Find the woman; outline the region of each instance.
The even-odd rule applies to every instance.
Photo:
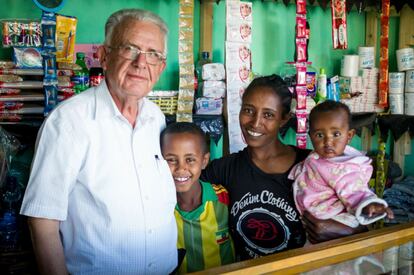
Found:
[[[214,183],[219,183],[226,187],[230,196],[230,208],[229,223],[234,241],[238,260],[245,260],[303,246],[307,238],[293,200],[292,181],[287,178],[292,166],[301,161],[308,155],[309,151],[282,144],[278,137],[279,128],[288,121],[290,116],[291,94],[283,80],[277,75],[255,78],[246,89],[242,97],[242,104],[239,116],[240,125],[247,147],[242,151],[211,162],[203,173],[201,179]],[[320,221],[305,213],[304,220],[307,226],[310,241],[315,242],[327,240],[354,233],[361,230],[349,228],[333,221]]]

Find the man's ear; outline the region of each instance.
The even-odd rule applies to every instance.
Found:
[[[355,129],[350,129],[348,132],[348,144],[350,143],[356,132]]]
[[[96,54],[98,59],[100,63],[102,68],[105,70],[106,70],[107,64],[106,65],[107,58],[107,54],[108,54],[106,49],[104,45],[102,45],[98,47],[97,52]]]

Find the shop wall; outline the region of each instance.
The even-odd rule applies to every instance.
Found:
[[[111,13],[122,8],[141,8],[150,10],[158,14],[166,21],[170,31],[168,42],[168,56],[167,67],[156,87],[158,89],[177,89],[178,85],[178,15],[178,0],[155,0],[151,1],[137,0],[68,0],[65,6],[59,13],[78,17],[77,43],[101,43],[104,38],[104,25],[106,20]],[[294,50],[295,5],[286,6],[280,2],[263,1],[253,1],[253,33],[252,37],[253,67],[254,72],[262,75],[281,72],[284,62],[293,60]],[[324,67],[328,75],[338,74],[340,69],[340,60],[344,54],[357,54],[358,46],[364,45],[365,37],[365,13],[360,13],[353,11],[347,16],[349,49],[345,50],[333,50],[331,38],[331,17],[329,8],[325,10],[319,7],[308,7],[308,19],[311,29],[311,35],[309,45],[309,61],[313,62],[313,66],[317,69]],[[31,0],[0,0],[0,18],[28,18],[35,19],[40,18],[41,13]],[[225,20],[225,1],[214,4],[213,41],[213,61],[224,63]],[[398,17],[391,17],[390,28],[390,71],[396,71],[395,51],[398,41]],[[199,41],[199,1],[195,0],[195,25],[194,26],[195,41]],[[0,53],[0,58],[10,58],[10,51],[2,49]],[[194,43],[194,51],[196,60],[198,55],[198,43]]]
[[[77,43],[102,43],[104,36],[104,25],[106,20],[111,13],[122,8],[141,8],[150,10],[158,14],[166,21],[170,31],[168,42],[168,57],[166,69],[155,89],[178,89],[178,10],[179,6],[177,0],[155,0],[151,1],[137,0],[68,0],[65,6],[59,13],[78,17]],[[286,6],[279,2],[268,1],[264,2],[256,0],[253,4],[253,33],[252,37],[253,69],[254,73],[263,75],[281,72],[285,61],[293,61],[294,48],[295,5]],[[319,7],[308,7],[308,19],[311,29],[311,33],[309,45],[309,60],[313,62],[313,66],[317,69],[324,67],[328,75],[339,74],[341,57],[345,54],[357,54],[358,46],[364,45],[365,37],[365,13],[360,13],[353,11],[347,16],[348,30],[348,40],[349,48],[345,50],[333,50],[331,36],[331,20],[330,9],[324,10]],[[225,20],[225,1],[213,5],[213,62],[224,62]],[[40,11],[31,0],[0,0],[0,18],[25,18],[38,19],[41,15]],[[390,71],[397,71],[395,53],[398,43],[398,32],[399,22],[398,17],[390,17],[390,57]],[[199,41],[199,1],[195,0],[194,41]],[[406,172],[414,175],[414,170],[407,169],[414,161],[414,154],[406,158]],[[9,59],[11,55],[10,49],[0,49],[0,59]],[[360,149],[361,145],[360,139],[355,137],[352,145]],[[284,141],[294,144],[295,140],[293,135],[288,135]],[[194,43],[194,53],[197,61],[199,48],[198,43]],[[374,150],[377,136],[373,136]]]

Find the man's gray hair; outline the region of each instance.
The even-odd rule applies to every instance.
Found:
[[[131,20],[144,21],[153,23],[159,27],[164,36],[165,45],[164,46],[164,55],[168,54],[167,53],[167,42],[168,28],[166,24],[162,18],[152,12],[140,9],[122,9],[112,14],[108,19],[105,25],[105,45],[109,46],[112,41],[113,31],[118,25],[126,20]]]

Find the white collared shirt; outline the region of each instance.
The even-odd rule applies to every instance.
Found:
[[[60,220],[60,228],[67,268],[71,274],[166,274],[172,271],[177,263],[177,255],[176,244],[177,234],[174,212],[176,201],[175,187],[167,164],[161,155],[159,141],[160,130],[165,126],[164,116],[156,105],[146,99],[141,101],[135,128],[121,115],[110,95],[105,81],[99,86],[88,90],[60,104],[49,116],[42,127],[39,137],[29,182],[22,205],[21,215]]]

